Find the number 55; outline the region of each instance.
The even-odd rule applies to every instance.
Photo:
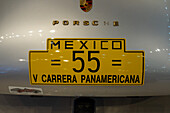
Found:
[[[100,68],[100,63],[99,59],[95,57],[91,57],[92,53],[99,53],[99,51],[88,51],[88,61],[96,60],[95,61],[97,62],[97,66],[95,70],[94,70],[90,68],[88,68],[89,71],[95,73],[93,72],[97,72]],[[76,57],[76,53],[84,53],[84,51],[73,51],[73,61],[80,60],[82,65],[80,69],[79,70],[75,68],[72,69],[76,72],[82,72],[83,71],[85,66],[85,62],[84,62],[83,58],[80,57]]]

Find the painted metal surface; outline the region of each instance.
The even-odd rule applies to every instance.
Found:
[[[84,12],[81,10],[79,1],[53,0],[48,1],[46,0],[37,0],[35,1],[31,0],[27,1],[19,0],[0,0],[0,73],[0,93],[5,94],[10,94],[7,86],[33,87],[43,88],[43,95],[66,96],[131,96],[170,95],[170,53],[169,48],[170,42],[169,33],[169,7],[170,1],[166,0],[137,0],[139,1],[131,0],[116,0],[112,1],[108,0],[101,0],[93,1],[93,8],[88,12]],[[32,86],[29,81],[28,60],[28,54],[30,50],[46,50],[46,42],[47,38],[104,38],[102,37],[113,38],[125,38],[127,42],[127,50],[144,50],[146,58],[145,65],[145,84],[142,86],[68,86]],[[54,20],[60,22],[55,25],[52,24]],[[120,25],[115,26],[114,21],[118,21]],[[79,26],[77,22],[74,26],[74,21],[78,21],[79,21]]]

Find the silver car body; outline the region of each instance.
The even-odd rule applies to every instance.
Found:
[[[43,90],[43,95],[48,96],[95,96],[100,97],[123,96],[147,96],[170,95],[170,38],[169,34],[170,30],[169,22],[170,8],[170,0],[93,0],[93,8],[88,12],[81,11],[79,0],[0,0],[0,94],[10,94],[8,86],[40,88]],[[28,55],[30,50],[46,50],[46,44],[47,38],[125,38],[127,42],[126,47],[127,50],[145,50],[145,80],[143,86],[78,86],[44,85],[31,85],[29,80]],[[76,20],[80,21],[80,26],[73,26],[73,21]],[[91,22],[95,20],[99,22],[99,26],[93,26]],[[85,26],[83,25],[83,21],[90,21],[90,26]],[[114,27],[113,25],[113,21],[118,21],[120,26]],[[69,25],[65,26],[61,23],[65,20],[69,21]],[[60,24],[52,25],[53,20],[58,20]]]

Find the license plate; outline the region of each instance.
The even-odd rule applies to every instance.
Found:
[[[81,39],[73,38],[63,38],[61,39],[57,38],[52,39],[47,39],[47,50],[42,51],[42,50],[36,51],[32,49],[29,53],[29,69],[30,83],[33,85],[143,85],[144,83],[145,62],[145,58],[144,51],[140,50],[126,50],[126,42],[124,38],[79,38]]]

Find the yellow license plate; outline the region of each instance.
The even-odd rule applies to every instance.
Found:
[[[78,39],[74,38],[75,39],[69,38],[62,38],[60,39],[57,38],[53,39],[47,39],[47,51],[38,50],[40,51],[31,50],[29,53],[29,69],[30,83],[33,85],[143,85],[144,83],[145,62],[145,58],[144,51],[138,50],[126,50],[126,43],[125,39],[121,38],[116,39],[116,38],[83,38]]]

